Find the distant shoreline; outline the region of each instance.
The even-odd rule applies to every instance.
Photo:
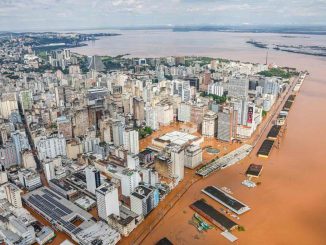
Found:
[[[214,26],[203,26],[201,27],[176,27],[172,28],[173,33],[174,32],[219,32],[242,33],[267,33],[274,34],[295,35],[326,35],[326,27],[235,27],[229,26],[231,27],[226,27],[220,26],[222,27]]]
[[[253,40],[252,40],[245,42],[255,47],[263,49],[271,49],[279,51],[301,54],[314,56],[325,57],[326,57],[326,47],[318,46],[301,46],[303,45],[298,46],[278,45],[271,45],[271,47],[270,48],[268,44]]]

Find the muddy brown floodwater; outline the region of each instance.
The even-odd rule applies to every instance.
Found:
[[[269,59],[277,64],[295,67],[301,70],[307,70],[311,73],[306,79],[297,97],[288,117],[286,134],[282,137],[279,149],[274,148],[269,159],[263,159],[255,157],[257,147],[249,157],[239,164],[218,172],[194,184],[162,221],[144,241],[143,244],[153,244],[161,238],[165,236],[176,244],[230,244],[219,234],[220,230],[212,230],[201,234],[192,226],[188,224],[193,212],[189,207],[192,202],[203,197],[216,208],[220,207],[216,202],[200,193],[201,189],[208,185],[226,186],[231,189],[235,196],[251,207],[251,211],[241,216],[237,222],[245,227],[245,232],[233,232],[239,239],[236,244],[326,244],[326,214],[326,164],[325,160],[326,134],[326,60],[317,57],[277,52],[272,52]],[[254,189],[249,189],[240,184],[245,177],[244,173],[250,163],[259,163],[264,165],[263,173],[260,179],[261,185]],[[245,61],[259,61],[261,49],[254,53],[240,54],[220,54],[225,58],[236,58]]]
[[[309,244],[326,244],[326,160],[326,58],[275,51],[269,51],[268,62],[284,66],[295,67],[301,70],[308,70],[310,74],[306,79],[291,109],[287,122],[287,129],[281,140],[280,149],[273,148],[270,158],[261,160],[255,156],[257,149],[243,162],[218,172],[205,179],[197,182],[189,189],[141,244],[154,244],[161,238],[166,236],[175,244],[206,244],[231,244],[220,235],[220,231],[215,229],[211,230],[206,233],[198,233],[195,227],[187,224],[194,212],[188,207],[192,202],[203,197],[216,208],[220,207],[215,201],[201,194],[201,189],[208,185],[226,186],[231,189],[233,195],[251,207],[250,211],[242,215],[237,222],[245,227],[245,232],[233,232],[239,239],[235,244],[298,244],[302,245]],[[113,54],[130,53],[139,57],[154,56],[183,55],[204,55],[251,62],[265,63],[266,50],[253,47],[244,43],[251,38],[260,41],[278,40],[285,42],[279,35],[273,34],[195,33],[156,33],[152,34],[148,32],[138,36],[134,32],[120,36],[116,39],[103,39],[103,47],[100,41],[96,47],[84,47],[74,51],[89,54]],[[240,184],[245,177],[244,173],[250,163],[263,164],[264,168],[260,179],[261,185],[253,189],[249,189]],[[314,42],[325,43],[325,36],[311,36],[303,42]],[[138,49],[133,46],[123,43],[132,41],[137,45]],[[149,49],[144,48],[145,44],[151,41]],[[142,42],[134,42],[141,37]],[[124,42],[116,41],[123,38]],[[153,43],[152,39],[159,40]],[[113,45],[107,45],[109,41]]]

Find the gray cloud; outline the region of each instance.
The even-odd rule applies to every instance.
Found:
[[[0,30],[15,30],[36,29],[53,30],[57,29],[78,28],[108,27],[121,26],[148,25],[165,25],[170,24],[179,25],[210,24],[235,25],[244,23],[257,24],[321,24],[326,25],[326,0],[320,0],[212,0],[91,0],[0,0]]]

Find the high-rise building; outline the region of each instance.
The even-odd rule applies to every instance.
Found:
[[[182,180],[184,177],[184,172],[185,158],[185,154],[184,147],[172,144],[168,146],[170,154],[171,162],[172,162],[171,169],[171,177],[175,179],[176,179],[177,182]]]
[[[147,107],[146,110],[146,126],[151,128],[151,129],[155,130],[159,129],[157,118],[157,111],[152,107]]]
[[[204,116],[203,118],[202,129],[202,135],[206,137],[216,137],[217,133],[217,115],[215,112],[211,111],[207,111]]]
[[[33,96],[31,91],[29,90],[23,90],[25,91],[20,91],[19,96],[19,100],[20,100],[23,111],[27,110],[31,110],[32,109],[33,101]]]
[[[108,216],[112,214],[119,216],[120,215],[119,210],[119,206],[118,191],[117,187],[113,186],[115,185],[107,182],[97,188],[96,191],[97,206],[98,212],[98,216],[102,219],[106,221],[108,220]]]
[[[87,186],[87,190],[92,193],[95,194],[95,192],[96,188],[100,186],[101,184],[100,171],[98,170],[93,166],[89,166],[85,168],[86,182]]]
[[[219,83],[213,83],[209,85],[208,86],[208,94],[213,94],[219,96],[223,96],[224,92],[224,90],[223,86]]]
[[[191,104],[189,103],[183,102],[179,104],[178,109],[178,121],[185,122],[190,122],[191,118]]]
[[[174,95],[178,95],[180,96],[182,101],[190,101],[191,97],[191,92],[190,83],[189,81],[179,80],[173,80],[172,83],[173,89],[173,93]]]
[[[93,70],[99,72],[101,72],[105,70],[105,67],[102,61],[100,56],[95,55],[91,57],[91,59],[90,64],[88,68],[89,70]]]
[[[132,154],[128,154],[127,157],[127,167],[130,169],[135,170],[138,166],[139,168],[139,163],[140,163],[138,155],[134,154],[130,155]]]
[[[65,138],[61,135],[59,134],[58,136],[54,135],[50,137],[44,137],[39,140],[36,144],[36,147],[38,151],[39,159],[43,160],[47,158],[54,158],[60,156],[66,156],[66,142]]]
[[[158,192],[156,189],[148,187],[142,186],[138,186],[135,190],[131,195],[130,198],[130,202],[131,210],[135,213],[143,217],[147,215],[151,210],[157,206],[158,202]]]
[[[8,183],[4,185],[4,191],[7,199],[13,206],[17,208],[21,208],[22,206],[21,194],[22,192],[17,186],[11,183]]]
[[[142,171],[141,171],[143,175],[143,182],[145,182],[147,184],[151,186],[155,186],[158,182],[159,184],[159,179],[158,172],[153,169],[147,168],[146,169],[142,169]]]
[[[248,77],[244,76],[235,76],[230,79],[228,89],[228,96],[235,98],[245,98],[248,96],[249,86],[249,81]]]
[[[0,164],[6,168],[6,169],[10,167],[11,166],[16,165],[18,164],[17,153],[15,145],[13,142],[7,142],[1,146],[0,147]]]
[[[141,178],[138,172],[134,170],[126,169],[124,169],[120,175],[121,185],[121,191],[122,195],[127,196],[127,197],[130,196],[131,192],[138,186],[140,181],[141,181]]]
[[[0,102],[0,115],[4,118],[8,119],[11,113],[15,111],[18,111],[18,106],[16,93],[4,93],[6,94],[2,94]]]
[[[141,99],[137,97],[134,97],[133,100],[133,112],[135,120],[139,121],[140,122],[144,121],[145,117],[144,112],[144,101]]]
[[[205,114],[208,109],[208,107],[207,105],[198,103],[199,104],[193,104],[191,108],[191,122],[195,124],[200,127],[201,127],[202,122]]]
[[[167,100],[164,100],[157,104],[156,103],[156,107],[155,107],[157,115],[157,120],[159,125],[163,125],[164,126],[168,125],[173,122],[174,115],[173,112],[173,104]]]
[[[57,125],[58,133],[64,135],[62,136],[66,139],[70,139],[73,138],[72,131],[72,126],[71,119],[65,116],[62,116],[57,118]]]
[[[123,134],[123,142],[125,149],[129,151],[130,153],[134,154],[138,154],[139,152],[139,135],[138,131],[131,129],[125,129],[125,130]]]
[[[189,145],[185,150],[185,157],[184,166],[192,169],[197,167],[197,166],[201,164],[202,160],[202,150],[200,146],[196,145]]]
[[[217,138],[220,140],[229,142],[233,140],[232,139],[236,137],[237,114],[232,108],[225,108],[223,111],[218,113],[218,129]]]
[[[18,163],[19,164],[23,163],[22,162],[22,151],[25,150],[30,150],[30,146],[25,131],[18,131],[18,130],[16,131],[11,133],[11,137],[14,144],[15,145],[16,155]]]
[[[123,125],[121,121],[116,119],[112,120],[112,136],[113,142],[115,146],[119,146],[123,144]]]

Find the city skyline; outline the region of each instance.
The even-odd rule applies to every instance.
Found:
[[[55,30],[63,30],[124,27],[155,26],[194,25],[309,25],[326,25],[325,10],[326,12],[326,4],[324,0],[297,1],[282,1],[278,0],[274,1],[269,0],[263,2],[256,0],[248,0],[244,1],[234,0],[229,1],[219,0],[169,0],[165,1],[141,0],[121,0],[99,1],[74,0],[64,1],[58,0],[54,1],[50,0],[41,1],[39,0],[25,1],[19,0],[15,1],[9,0],[2,0],[0,3],[0,31]]]

